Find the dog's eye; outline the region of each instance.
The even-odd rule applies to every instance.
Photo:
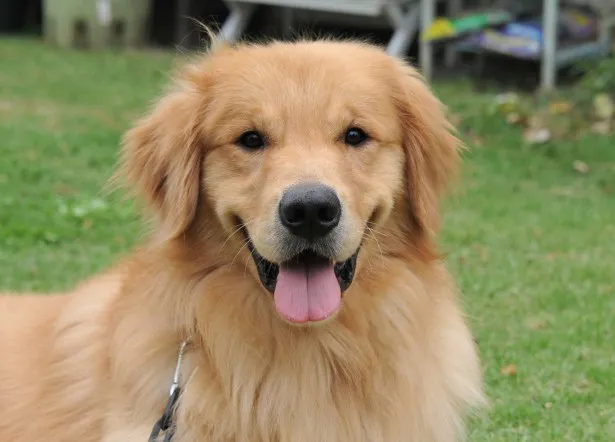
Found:
[[[265,145],[265,140],[263,136],[259,132],[255,131],[249,131],[242,134],[239,138],[237,142],[240,146],[250,150],[255,150],[263,148]]]
[[[353,128],[348,129],[346,133],[344,142],[348,145],[355,147],[357,147],[361,145],[369,138],[367,134],[361,129],[356,127],[351,127]]]

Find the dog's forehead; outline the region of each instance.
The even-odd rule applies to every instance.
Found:
[[[329,93],[333,94],[337,91],[345,92],[349,89],[353,89],[355,93],[364,92],[368,93],[374,89],[386,87],[393,77],[393,60],[380,50],[357,43],[305,42],[303,43],[279,43],[257,46],[244,46],[214,54],[211,59],[212,71],[220,89],[232,92],[233,86],[242,87],[241,93],[268,94],[277,87],[282,93],[284,88],[291,88],[296,91],[303,89],[313,93],[309,88],[330,88]]]
[[[343,114],[347,115],[346,119],[352,119],[354,115],[368,114],[372,115],[391,116],[393,110],[389,92],[392,83],[397,80],[395,60],[378,49],[357,43],[308,42],[302,43],[278,43],[261,46],[242,46],[221,51],[211,57],[210,71],[213,75],[212,87],[209,91],[216,104],[218,115],[229,118],[260,114],[263,118],[301,119],[305,118],[330,120],[343,118]]]

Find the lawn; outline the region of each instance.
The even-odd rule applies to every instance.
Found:
[[[441,244],[463,291],[463,301],[480,347],[491,409],[472,423],[470,441],[613,441],[615,432],[615,138],[589,135],[582,139],[529,148],[524,145],[517,129],[484,112],[494,96],[474,94],[466,84],[441,84],[437,88],[441,96],[462,119],[462,128],[472,129],[471,150],[466,154],[463,178],[446,205],[446,221]],[[115,194],[108,195],[101,190],[113,170],[120,135],[159,93],[175,60],[171,53],[153,52],[92,54],[51,49],[35,41],[1,39],[0,52],[0,290],[60,290],[106,266],[141,238],[143,230],[131,204]],[[589,173],[581,174],[571,166],[576,159],[589,165]]]

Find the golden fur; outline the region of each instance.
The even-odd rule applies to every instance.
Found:
[[[460,147],[439,103],[413,68],[365,44],[321,41],[222,47],[184,69],[171,89],[124,139],[121,173],[151,208],[156,222],[149,242],[111,270],[84,283],[67,295],[0,297],[0,440],[16,442],[145,442],[165,404],[180,342],[187,337],[192,342],[184,363],[175,442],[375,442],[443,442],[461,439],[466,410],[482,402],[481,376],[474,344],[456,299],[455,288],[432,243],[439,224],[438,199],[457,166]],[[358,261],[355,280],[345,294],[340,314],[324,323],[301,327],[288,324],[275,313],[270,296],[259,282],[255,266],[236,224],[241,218],[262,255],[274,260],[276,252],[267,235],[268,224],[284,186],[302,179],[320,180],[337,189],[348,213],[344,254],[359,246],[364,224],[368,227]],[[255,126],[269,134],[272,143],[262,152],[247,152],[233,144],[239,135]],[[340,142],[339,134],[352,124],[365,128],[372,138],[367,147],[353,149]]]

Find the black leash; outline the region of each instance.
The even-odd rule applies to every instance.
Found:
[[[171,442],[172,439],[175,432],[176,426],[174,419],[174,415],[177,403],[181,390],[180,388],[176,388],[170,396],[164,411],[159,420],[155,423],[149,438],[147,442],[158,442],[160,434],[164,432],[165,434],[163,442]]]
[[[181,392],[181,389],[179,385],[180,377],[180,371],[186,347],[188,343],[187,341],[183,341],[180,346],[172,383],[169,392],[169,398],[162,415],[155,423],[149,437],[148,442],[159,442],[160,433],[164,433],[164,439],[160,442],[171,442],[176,430],[175,413]]]

